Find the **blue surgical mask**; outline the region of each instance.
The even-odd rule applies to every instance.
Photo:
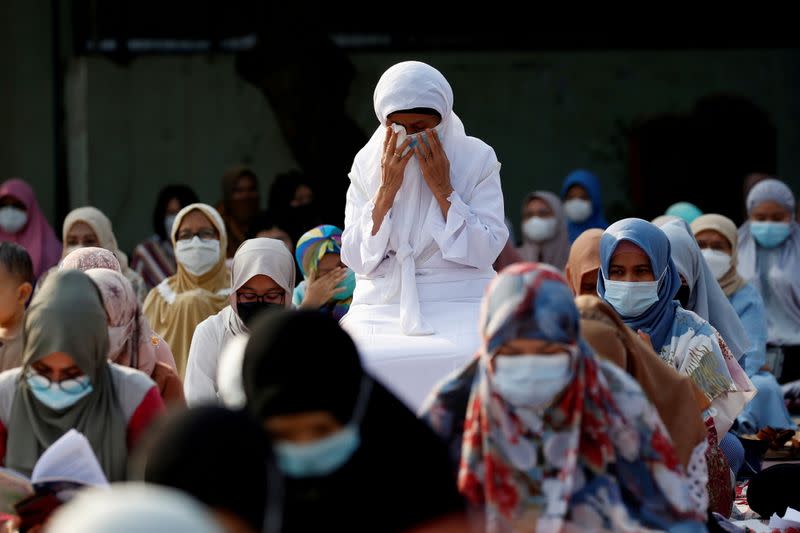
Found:
[[[659,300],[658,291],[660,280],[643,282],[630,282],[609,280],[604,277],[605,291],[604,299],[616,310],[619,315],[626,318],[633,318],[641,316],[655,304]]]
[[[757,243],[764,248],[773,248],[779,246],[789,237],[791,229],[790,223],[786,222],[764,222],[754,221],[750,223],[750,231]]]
[[[507,402],[517,407],[547,407],[566,386],[571,379],[570,364],[570,358],[567,353],[542,355],[538,354],[516,355],[511,356],[503,355],[496,356],[494,360],[494,373],[492,380],[495,389]]]
[[[360,437],[359,426],[368,402],[372,381],[365,377],[362,381],[358,399],[350,422],[342,429],[333,434],[311,443],[299,444],[287,441],[276,442],[274,446],[278,466],[284,474],[290,477],[298,478],[319,477],[325,476],[339,469],[346,464],[359,448],[360,444]]]
[[[344,291],[334,296],[334,300],[339,301],[346,300],[352,296],[356,285],[356,281],[354,272],[350,269],[348,269],[348,273],[346,277],[337,285],[337,288],[341,288],[345,290]]]
[[[42,381],[47,380],[36,373],[31,373],[26,378],[30,389],[36,399],[53,410],[63,410],[73,405],[93,391],[90,381],[87,375],[68,380],[75,383],[76,392],[66,392],[59,383],[50,382],[48,386],[42,388]]]

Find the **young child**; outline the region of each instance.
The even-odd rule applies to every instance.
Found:
[[[32,292],[33,269],[31,258],[24,248],[14,243],[8,242],[0,242],[0,371],[2,371],[20,366],[22,362],[22,329],[26,303]]]

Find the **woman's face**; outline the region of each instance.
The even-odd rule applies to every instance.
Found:
[[[181,205],[180,200],[176,198],[171,198],[166,206],[165,215],[176,215],[184,206]]]
[[[285,302],[286,292],[281,286],[270,277],[261,273],[252,277],[241,287],[236,291],[237,297],[237,302],[247,303],[261,301],[278,304],[282,304]]]
[[[394,124],[400,125],[404,127],[408,135],[416,134],[426,130],[435,128],[441,122],[440,118],[434,115],[415,113],[402,113],[398,112],[387,115],[387,122],[389,125]]]
[[[586,295],[597,296],[597,283],[599,268],[588,271],[583,274],[578,295]]]
[[[539,198],[533,198],[525,207],[523,214],[523,222],[535,216],[541,218],[550,218],[555,216],[555,215],[552,209],[546,202]]]
[[[732,245],[728,239],[718,231],[709,229],[698,232],[695,236],[698,246],[702,249],[709,249],[723,252],[728,255],[732,255]]]
[[[296,188],[294,196],[290,203],[290,207],[299,207],[311,204],[313,201],[314,197],[312,189],[309,186],[301,184]]]
[[[573,199],[580,199],[588,201],[592,201],[588,192],[583,186],[579,185],[573,185],[568,189],[565,197],[565,201]]]
[[[258,185],[255,179],[249,175],[243,175],[238,178],[232,194],[232,200],[253,200],[258,201],[259,198]]]
[[[564,353],[566,349],[562,344],[538,339],[526,339],[522,338],[508,341],[501,346],[496,353],[496,355],[509,356],[532,354],[546,355]]]
[[[642,249],[626,240],[619,244],[612,257],[610,263],[608,275],[610,280],[616,281],[633,282],[647,282],[656,280],[649,258]]]
[[[301,444],[313,442],[325,438],[343,428],[342,424],[328,411],[308,411],[310,412],[272,416],[265,419],[263,424],[265,429],[273,441],[283,441]]]
[[[76,221],[69,229],[67,233],[65,246],[69,248],[92,247],[100,247],[99,239],[92,228],[86,223],[82,221]]]
[[[196,235],[200,236],[201,240],[208,240],[203,238],[204,235],[213,239],[219,239],[219,233],[206,215],[198,209],[194,209],[184,216],[181,221],[177,234],[177,240],[190,240]]]
[[[59,382],[68,379],[73,379],[83,376],[84,372],[79,368],[71,356],[62,352],[56,352],[40,359],[31,365],[32,369],[52,382]]]
[[[0,208],[9,206],[14,207],[22,211],[27,211],[26,207],[20,200],[13,196],[7,195],[0,198]]]
[[[793,216],[792,212],[786,209],[777,202],[769,200],[761,203],[757,205],[752,209],[749,217],[750,221],[765,222],[790,222]]]
[[[340,254],[336,253],[328,253],[319,261],[317,269],[317,275],[322,276],[329,273],[335,269],[346,266],[340,261]]]

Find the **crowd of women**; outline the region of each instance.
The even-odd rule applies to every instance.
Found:
[[[752,441],[796,432],[783,389],[800,379],[800,237],[794,194],[784,182],[764,175],[746,194],[747,218],[740,223],[683,202],[652,222],[636,218],[605,222],[600,179],[585,169],[568,174],[559,193],[537,190],[523,200],[520,243],[505,218],[498,162],[491,146],[465,133],[447,80],[430,65],[411,61],[389,67],[375,87],[374,104],[379,126],[354,161],[343,229],[316,217],[313,181],[293,172],[278,177],[269,191],[269,208],[262,212],[258,178],[251,168],[235,166],[223,175],[222,200],[216,207],[199,202],[193,190],[181,184],[162,189],[152,219],[154,234],[127,255],[120,249],[109,217],[94,207],[79,207],[65,218],[59,240],[25,181],[13,178],[0,185],[0,460],[5,468],[30,477],[43,453],[72,428],[85,436],[109,485],[73,478],[85,488],[44,494],[35,514],[6,503],[0,514],[7,530],[86,531],[587,531],[735,531],[731,518],[737,481],[759,475],[760,463],[750,452]],[[766,517],[780,499],[763,495],[781,482],[762,485],[752,508]]]

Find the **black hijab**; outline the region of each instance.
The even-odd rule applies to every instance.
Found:
[[[248,409],[261,420],[271,416],[316,411],[327,411],[343,424],[350,423],[366,378],[372,382],[364,415],[359,425],[361,444],[358,450],[342,468],[325,477],[286,480],[284,531],[308,531],[322,529],[357,531],[401,531],[424,521],[463,510],[463,502],[458,493],[445,444],[401,402],[363,370],[357,350],[352,340],[329,315],[313,311],[278,311],[259,317],[254,324],[244,357],[243,380]]]

